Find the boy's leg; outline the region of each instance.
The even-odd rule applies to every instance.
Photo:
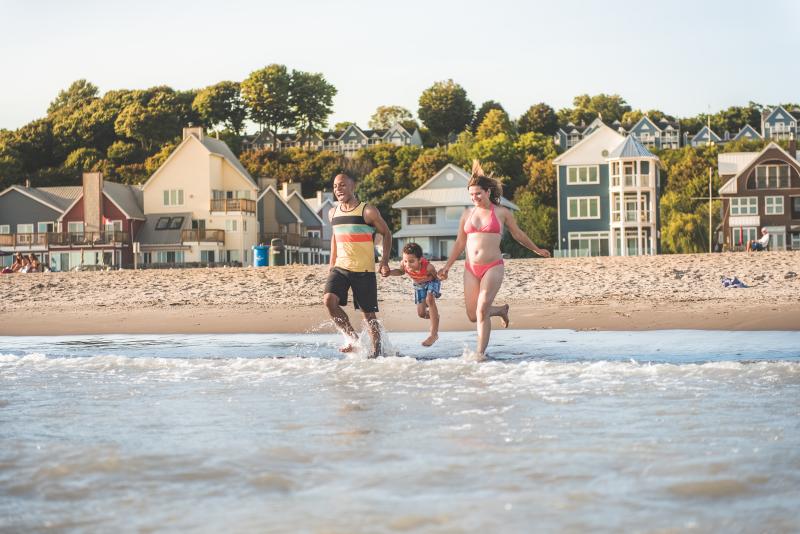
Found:
[[[431,346],[438,339],[439,319],[439,315],[435,297],[432,293],[428,293],[426,297],[425,304],[427,304],[428,312],[431,324],[430,334],[428,338],[422,342],[422,346]]]

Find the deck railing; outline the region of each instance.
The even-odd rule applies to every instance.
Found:
[[[268,245],[274,237],[282,240],[285,246],[293,246],[306,248],[319,249],[323,248],[323,242],[321,238],[304,236],[299,234],[287,233],[262,233],[259,237],[259,241]]]
[[[105,245],[121,245],[130,244],[129,233],[121,231],[110,231],[88,232],[51,232],[47,233],[47,245],[58,247],[62,246],[67,247],[75,246],[84,247],[91,247]]]
[[[256,213],[256,203],[254,200],[246,199],[211,199],[210,211],[215,212],[235,212]]]
[[[225,238],[224,235],[225,231],[218,229],[186,229],[181,231],[181,242],[213,242],[224,243]]]

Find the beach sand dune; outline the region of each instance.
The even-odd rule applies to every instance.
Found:
[[[625,257],[565,258],[542,260],[506,260],[506,277],[496,301],[511,304],[511,328],[638,329],[684,328],[738,330],[800,330],[800,251]],[[275,268],[227,268],[21,274],[0,276],[0,335],[86,334],[91,333],[297,332],[328,328],[321,298],[328,267],[295,265]],[[389,330],[426,330],[427,322],[416,317],[409,281],[406,277],[379,278],[380,315]],[[446,330],[472,329],[463,312],[462,290],[463,262],[457,262],[443,286],[441,327]],[[748,285],[748,289],[726,289],[720,282],[724,276],[735,276]],[[352,318],[358,317],[348,305]]]

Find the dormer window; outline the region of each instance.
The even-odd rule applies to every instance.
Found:
[[[790,185],[790,170],[789,165],[783,164],[772,164],[770,165],[760,165],[756,167],[756,176],[754,189],[769,189],[788,188]]]

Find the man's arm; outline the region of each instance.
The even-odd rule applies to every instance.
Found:
[[[331,228],[331,238],[330,245],[331,249],[330,252],[330,256],[329,267],[332,269],[335,265],[337,256],[336,252],[337,246],[336,248],[335,234]],[[332,221],[333,215],[336,208],[331,208],[328,213],[328,217],[329,221]]]
[[[368,204],[364,209],[363,214],[365,222],[375,228],[377,233],[382,236],[382,253],[379,265],[379,270],[382,276],[388,276],[390,269],[388,265],[389,257],[391,251],[392,235],[387,225],[377,208]]]

